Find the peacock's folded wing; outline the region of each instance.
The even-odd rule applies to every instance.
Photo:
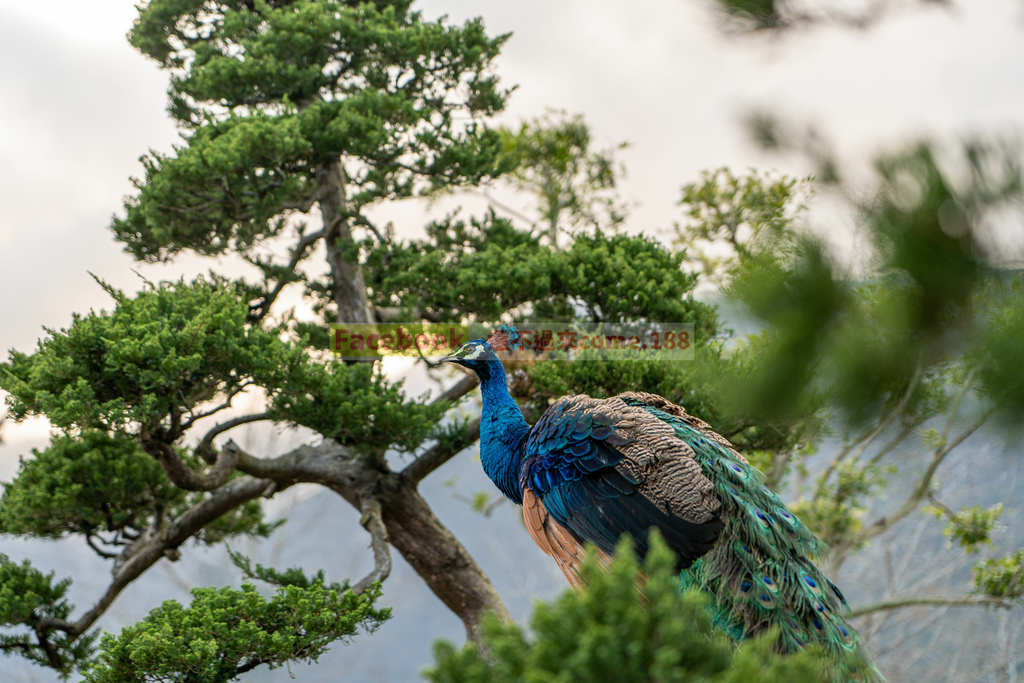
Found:
[[[525,503],[529,495],[537,500],[532,520],[529,505],[524,510],[531,533],[544,550],[546,540],[549,546],[551,533],[533,533],[558,526],[557,534],[568,533],[578,544],[588,540],[609,555],[623,534],[631,535],[641,554],[647,551],[649,529],[656,527],[679,557],[680,568],[689,566],[713,547],[722,527],[713,483],[704,476],[691,448],[675,436],[671,427],[650,413],[616,398],[601,400],[580,396],[559,399],[541,418],[528,435],[521,479]]]

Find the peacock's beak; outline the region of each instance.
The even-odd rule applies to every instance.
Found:
[[[438,365],[443,364],[447,364],[449,363],[456,366],[460,370],[468,373],[472,373],[472,370],[466,365],[464,357],[456,354],[452,354],[441,358],[438,362]]]

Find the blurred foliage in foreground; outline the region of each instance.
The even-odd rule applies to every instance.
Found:
[[[755,130],[767,148],[799,150],[817,165],[816,191],[826,192],[848,208],[856,223],[848,242],[857,245],[857,261],[838,254],[819,233],[799,229],[808,183],[762,174],[735,175],[722,168],[683,188],[684,219],[676,236],[693,264],[715,273],[728,295],[755,319],[759,334],[728,339],[713,370],[715,400],[765,430],[770,425],[806,424],[804,447],[763,451],[750,456],[777,483],[789,478],[794,511],[834,549],[830,570],[837,571],[848,555],[921,510],[946,521],[945,537],[971,554],[993,545],[1003,507],[970,505],[958,511],[942,501],[957,494],[942,468],[947,457],[984,426],[997,421],[1016,430],[1024,411],[1024,284],[1013,248],[1024,226],[1024,192],[1019,147],[1008,142],[971,140],[954,145],[923,141],[875,161],[876,186],[866,200],[863,186],[854,186],[820,140],[791,133],[769,119],[761,119]],[[1009,606],[1024,597],[1022,554],[986,558],[975,566],[972,602]],[[875,505],[897,472],[913,475],[909,488],[880,506]],[[817,452],[826,435],[841,442],[835,450]],[[882,603],[857,609],[861,613],[888,608]],[[925,595],[907,596],[925,605]]]
[[[493,683],[594,681],[622,683],[704,681],[708,683],[772,682],[807,683],[824,680],[820,664],[809,651],[786,657],[773,652],[770,634],[734,647],[728,637],[713,628],[706,595],[694,592],[681,593],[673,555],[658,537],[640,571],[629,541],[621,542],[616,559],[607,570],[592,555],[583,570],[587,588],[578,591],[568,590],[552,603],[538,603],[531,620],[529,637],[520,626],[489,621],[483,640],[490,652],[484,656],[473,643],[460,650],[445,641],[435,644],[435,667],[425,673],[431,683]]]

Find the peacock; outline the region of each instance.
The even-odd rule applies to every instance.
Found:
[[[840,679],[882,681],[882,677],[871,664],[858,668],[857,662],[868,662],[860,637],[840,614],[849,608],[841,592],[812,561],[826,548],[763,482],[763,476],[709,425],[659,395],[632,391],[602,400],[580,395],[559,398],[531,428],[508,390],[505,370],[491,344],[507,349],[517,334],[504,328],[490,339],[470,340],[444,359],[473,371],[479,377],[483,402],[480,430],[480,456],[484,470],[503,495],[522,507],[528,533],[541,549],[555,560],[571,585],[580,584],[576,571],[585,554],[584,543],[591,542],[604,557],[611,556],[622,534],[630,535],[639,554],[647,553],[649,529],[656,528],[676,554],[683,587],[703,588],[714,596],[715,624],[738,641],[771,627],[779,629],[779,650],[790,652],[817,642],[840,667]]]

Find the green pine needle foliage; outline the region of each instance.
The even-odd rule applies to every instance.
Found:
[[[6,555],[0,554],[0,654],[7,656],[17,654],[43,666],[53,666],[59,661],[58,671],[65,677],[75,668],[82,668],[89,661],[94,649],[95,634],[84,634],[71,642],[61,633],[52,635],[48,643],[53,648],[52,657],[40,646],[36,636],[36,628],[43,619],[66,620],[75,607],[65,599],[72,580],[66,578],[55,583],[53,573],[46,575],[31,566],[27,560],[20,564],[12,561]]]
[[[823,668],[810,651],[784,657],[773,652],[771,634],[734,646],[726,635],[714,629],[709,597],[699,592],[681,592],[672,554],[659,538],[655,538],[641,571],[627,540],[622,543],[611,566],[605,570],[592,556],[583,568],[586,589],[566,592],[552,603],[537,603],[527,634],[521,626],[488,621],[483,639],[488,651],[485,655],[471,643],[460,650],[444,641],[435,644],[435,664],[425,675],[433,683],[570,683],[576,681],[619,683],[750,683],[798,683],[823,681]]]
[[[233,285],[216,285],[201,278],[190,284],[183,281],[150,286],[132,298],[108,288],[116,303],[114,310],[75,317],[69,329],[51,332],[32,355],[12,351],[8,363],[0,363],[0,388],[9,393],[10,416],[16,420],[42,414],[66,433],[80,436],[91,430],[124,434],[145,441],[176,442],[188,427],[192,417],[250,385],[262,388],[270,396],[269,418],[308,427],[342,442],[380,450],[392,445],[413,449],[434,429],[446,407],[407,401],[399,383],[392,383],[367,365],[352,366],[314,361],[301,346],[248,322],[249,304]],[[120,441],[116,452],[126,456],[130,448]],[[90,450],[76,447],[75,458]]]
[[[372,289],[376,306],[397,306],[442,321],[460,321],[468,314],[480,320],[496,320],[506,312],[529,303],[533,320],[571,320],[576,307],[585,310],[588,321],[613,323],[641,320],[694,323],[697,336],[706,341],[716,333],[717,320],[712,307],[694,300],[691,295],[697,277],[682,271],[683,255],[672,252],[656,241],[643,236],[580,234],[562,251],[542,243],[539,238],[514,228],[510,222],[491,213],[467,222],[450,217],[427,227],[427,239],[377,246],[370,252],[365,265],[367,283]]]
[[[44,413],[54,426],[64,430],[94,428],[136,434],[146,432],[152,435],[180,426],[184,417],[204,402],[256,382],[271,390],[286,382],[290,368],[303,360],[302,351],[280,341],[273,333],[247,325],[248,306],[233,287],[217,287],[201,278],[190,284],[183,281],[149,286],[132,298],[107,286],[116,303],[114,311],[75,315],[68,330],[51,330],[32,355],[11,351],[9,363],[0,364],[0,387],[11,394],[8,400],[11,417],[17,420]]]
[[[78,438],[55,437],[47,449],[34,451],[31,459],[22,458],[17,478],[5,485],[0,503],[0,532],[11,534],[28,534],[48,538],[60,538],[70,534],[94,534],[98,532],[140,531],[147,527],[157,505],[166,508],[180,505],[186,498],[185,492],[170,484],[157,462],[143,451],[135,440],[94,430],[85,430]]]
[[[377,609],[374,605],[380,594],[379,584],[359,595],[327,589],[319,582],[308,587],[284,586],[268,601],[251,584],[243,584],[241,590],[226,588],[197,588],[192,591],[193,600],[187,608],[175,601],[166,601],[144,620],[123,629],[119,635],[105,634],[101,642],[97,665],[86,674],[86,683],[141,683],[145,682],[216,683],[237,680],[239,675],[261,665],[277,668],[291,661],[315,661],[335,641],[348,642],[359,631],[371,633],[390,616],[389,608]]]
[[[169,110],[188,134],[171,156],[153,153],[143,158],[146,178],[135,181],[139,192],[125,203],[125,217],[113,220],[114,234],[138,260],[163,261],[185,250],[214,254],[236,251],[251,255],[261,242],[281,233],[288,213],[317,194],[317,178],[342,155],[351,162],[351,191],[345,199],[353,214],[376,202],[430,193],[450,185],[477,184],[509,169],[500,134],[479,122],[503,109],[508,92],[499,86],[491,64],[508,36],[488,36],[480,19],[450,26],[445,19],[430,21],[409,9],[410,2],[355,2],[350,0],[244,1],[153,0],[143,5],[129,37],[134,46],[172,72]]]
[[[298,567],[292,567],[283,571],[264,566],[258,563],[254,567],[251,559],[241,553],[228,548],[228,553],[234,565],[239,568],[247,579],[259,580],[277,586],[294,586],[305,589],[317,584],[323,585],[329,590],[333,590],[340,593],[348,589],[349,585],[347,581],[342,584],[335,582],[327,583],[324,570],[317,570],[316,574],[311,576]]]

